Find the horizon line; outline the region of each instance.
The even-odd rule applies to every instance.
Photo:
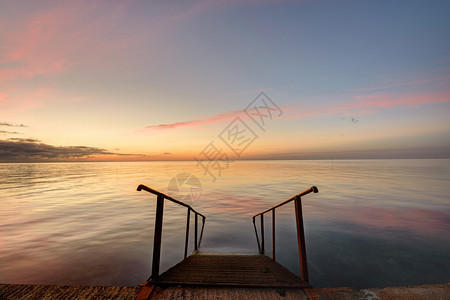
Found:
[[[244,158],[232,160],[229,161],[230,163],[240,161],[310,161],[314,160],[321,161],[332,161],[355,160],[405,160],[412,159],[416,160],[425,159],[450,159],[450,156],[446,157],[383,157],[361,158]],[[42,160],[30,161],[14,161],[4,162],[0,161],[0,164],[11,164],[18,163],[16,164],[27,163],[94,163],[103,162],[107,163],[114,162],[126,162],[124,163],[131,162],[196,162],[195,158],[189,160],[185,159],[175,160],[177,159],[169,160],[154,160],[60,160],[46,161]]]

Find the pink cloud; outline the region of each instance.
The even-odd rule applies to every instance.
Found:
[[[418,108],[424,105],[436,103],[450,102],[450,91],[441,91],[443,92],[427,93],[381,93],[357,95],[352,97],[354,99],[347,102],[330,101],[316,105],[311,105],[307,107],[298,105],[294,106],[286,107],[283,110],[288,112],[281,118],[286,119],[296,119],[313,117],[331,115],[337,115],[345,117],[353,117],[357,115],[369,114],[373,114],[381,110],[396,108]]]
[[[147,126],[140,131],[152,130],[171,129],[183,127],[203,125],[204,124],[213,123],[222,121],[226,120],[230,120],[242,114],[242,117],[244,117],[243,111],[231,111],[229,112],[221,113],[213,116],[195,120],[184,121],[165,124]]]
[[[309,112],[299,113],[298,117],[308,117],[334,114],[332,115],[352,116],[364,114],[370,114],[375,113],[380,110],[396,108],[417,108],[428,104],[450,102],[450,92],[446,91],[430,93],[380,93],[359,95],[353,96],[354,100],[346,103],[330,102],[320,105],[320,107],[314,107],[309,110]]]
[[[10,4],[12,12],[8,13],[8,6],[0,14],[0,39],[3,43],[0,47],[0,61],[3,65],[0,71],[0,86],[6,95],[0,96],[0,108],[4,114],[17,115],[24,110],[41,106],[51,101],[79,101],[87,98],[72,94],[68,95],[46,82],[36,87],[24,88],[24,81],[32,80],[38,76],[46,78],[60,75],[65,72],[71,72],[79,66],[89,66],[94,61],[102,61],[97,58],[112,51],[116,53],[129,42],[129,35],[119,38],[119,32],[115,35],[108,35],[116,26],[118,18],[125,14],[126,8],[130,5],[131,1],[123,1],[113,4],[102,1],[81,1],[59,1],[50,5],[40,5],[33,8],[33,4],[29,4],[29,11],[16,9],[15,5]]]
[[[55,14],[49,13],[42,13],[34,16],[21,27],[13,29],[11,32],[7,31],[0,32],[0,36],[7,42],[8,47],[3,48],[1,55],[2,58],[0,62],[5,63],[14,63],[13,67],[3,68],[0,72],[0,81],[9,80],[30,79],[39,74],[52,73],[61,69],[64,61],[64,54],[61,48],[54,44],[52,37],[56,36],[57,32],[62,26],[56,22],[56,16],[64,18],[60,13],[52,11]]]
[[[362,88],[352,89],[351,91],[361,92],[368,91],[373,91],[392,88],[407,86],[418,85],[437,82],[448,81],[450,80],[450,75],[443,75],[445,76],[441,76],[426,78],[415,80],[400,82],[384,85],[378,87],[366,88]]]
[[[165,124],[154,125],[148,126],[139,131],[153,130],[170,129],[185,127],[196,126],[219,122],[233,119],[238,116],[242,119],[247,119],[248,117],[244,111],[245,110],[238,110],[236,111],[231,111],[223,113],[218,114],[210,117],[207,117],[195,120],[183,121]],[[280,108],[284,113],[297,110],[301,106],[295,105],[291,106]],[[291,115],[286,118],[293,118],[293,116]]]
[[[406,94],[379,93],[368,95],[362,95],[354,96],[355,101],[347,105],[348,108],[353,109],[364,109],[377,108],[381,109],[388,108],[399,107],[416,108],[422,105],[435,103],[446,102],[450,102],[450,92],[446,91],[442,92],[430,93]]]
[[[0,101],[3,101],[8,100],[8,95],[4,94],[1,94],[0,92]]]
[[[286,106],[282,108],[284,114],[283,119],[293,119],[306,118],[327,115],[355,116],[365,114],[371,114],[375,113],[379,110],[385,109],[389,109],[397,107],[406,108],[417,108],[423,105],[437,103],[450,102],[450,92],[445,92],[410,94],[379,93],[367,95],[359,95],[352,97],[356,100],[343,104],[332,102],[320,105],[320,107],[303,107],[299,105]],[[232,119],[238,116],[246,118],[244,111],[231,111],[200,119],[176,122],[166,124],[150,125],[138,131],[156,130],[171,129],[208,124]]]
[[[15,22],[13,26],[4,26],[8,20],[2,20],[0,28],[0,38],[6,46],[0,47],[0,62],[10,65],[0,71],[0,81],[29,80],[38,75],[53,75],[65,70],[81,59],[85,62],[90,56],[86,55],[87,49],[93,52],[100,49],[106,51],[112,47],[121,46],[122,40],[116,38],[109,41],[99,38],[114,26],[114,20],[125,13],[125,8],[130,2],[124,1],[114,5],[100,1],[59,1],[54,5],[43,8],[31,14],[25,14],[18,16],[11,16],[10,18],[18,17],[22,18],[21,22]],[[92,15],[104,10],[105,6],[107,9],[93,19]]]

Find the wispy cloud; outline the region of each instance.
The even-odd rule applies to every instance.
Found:
[[[28,127],[23,124],[15,124],[7,122],[0,122],[0,126],[9,127],[17,128],[17,127],[21,128],[24,127]],[[15,131],[4,130],[0,130],[0,134],[7,135],[12,135],[23,134],[23,133]]]
[[[242,119],[247,119],[248,117],[244,110],[236,110],[217,114],[213,116],[201,118],[201,119],[182,121],[164,124],[153,125],[147,126],[142,129],[138,130],[139,132],[151,130],[157,130],[172,129],[186,127],[196,126],[208,124],[215,123],[223,121],[231,120],[239,116]],[[291,106],[282,107],[280,108],[284,113],[288,112],[295,111],[302,107],[298,105],[293,105]],[[282,118],[295,118],[295,116],[289,114]]]
[[[145,39],[160,36],[177,27],[185,21],[211,9],[229,4],[238,4],[239,1],[222,0],[216,1],[211,0],[187,1],[177,6],[167,5],[163,3],[153,5],[161,10],[162,14],[149,16],[146,32],[129,29],[136,27],[117,26],[126,21],[136,1],[111,1],[101,0],[97,1],[81,0],[77,1],[63,0],[49,5],[41,5],[32,12],[24,12],[19,16],[20,22],[16,21],[18,14],[1,13],[0,24],[0,39],[2,43],[0,50],[0,61],[3,65],[0,71],[0,82],[5,81],[30,80],[38,76],[49,76],[61,73],[77,66],[93,62],[97,64],[104,59],[105,54],[120,54],[127,47],[136,47]]]
[[[357,115],[372,114],[385,110],[395,108],[412,109],[416,109],[429,104],[450,102],[450,91],[442,91],[433,93],[422,92],[418,93],[383,93],[363,94],[350,96],[349,100],[337,101],[330,101],[320,102],[316,104],[309,104],[309,106],[292,106],[282,110],[290,111],[281,118],[288,119],[297,119],[331,115],[351,118],[350,120],[354,123],[358,122]]]
[[[23,124],[14,124],[7,122],[0,122],[0,126],[16,127],[28,127]]]
[[[374,91],[395,88],[407,86],[420,85],[438,82],[442,82],[449,81],[450,79],[450,75],[444,75],[442,76],[438,76],[413,80],[398,82],[384,85],[376,86],[378,87],[362,88],[357,88],[350,90],[353,91],[357,92]]]
[[[184,5],[174,6],[161,3],[153,6],[161,9],[161,14],[152,13],[146,20],[146,26],[137,26],[140,20],[129,26],[120,26],[125,22],[129,23],[130,14],[135,8],[134,1],[112,1],[100,0],[96,1],[82,0],[77,1],[64,0],[49,4],[41,5],[27,4],[18,12],[22,5],[12,4],[5,5],[0,12],[0,39],[3,43],[0,47],[0,110],[17,114],[24,110],[41,106],[51,100],[64,101],[68,98],[82,98],[72,93],[69,96],[57,87],[51,86],[51,81],[42,80],[65,74],[79,72],[80,66],[84,69],[88,66],[94,65],[99,69],[111,67],[111,57],[125,59],[123,55],[127,50],[145,47],[147,40],[154,40],[153,44],[157,44],[157,39],[178,26],[185,20],[210,9],[222,5],[229,1],[191,1]],[[52,97],[41,97],[40,93],[45,89],[53,93]],[[23,84],[23,82],[40,79],[39,85]],[[14,13],[8,13],[8,6],[11,6]]]
[[[58,73],[77,62],[77,56],[85,54],[84,48],[88,45],[97,45],[95,51],[99,49],[99,41],[104,44],[109,42],[97,38],[103,33],[113,26],[111,21],[117,18],[124,13],[124,7],[130,4],[124,3],[106,3],[102,1],[76,1],[59,1],[54,5],[41,7],[32,14],[25,14],[21,23],[13,27],[9,26],[1,26],[0,37],[6,46],[0,47],[0,63],[7,65],[0,70],[0,82],[4,81],[24,79],[31,79],[38,75],[50,75]],[[108,11],[92,19],[92,15],[106,7]],[[109,44],[100,48],[106,50],[113,45]],[[0,24],[6,25],[6,20]]]
[[[299,105],[295,105],[282,107],[283,112],[287,113],[281,118],[286,119],[297,119],[330,115],[338,115],[349,118],[352,123],[357,123],[360,121],[354,116],[358,115],[371,114],[384,109],[399,108],[418,108],[423,105],[437,103],[450,102],[450,92],[444,91],[445,92],[427,93],[417,93],[413,94],[403,93],[380,93],[356,95],[352,97],[350,101],[344,102],[329,101],[324,103],[306,107]],[[222,113],[209,117],[193,120],[182,121],[164,124],[150,125],[138,130],[138,132],[165,130],[209,124],[233,119],[238,116],[245,118],[246,116],[242,110]]]
[[[40,143],[41,141],[37,139],[27,138],[9,138],[8,141],[16,141],[25,142],[36,143]]]
[[[14,131],[10,131],[0,130],[0,134],[22,134],[22,133]]]
[[[352,97],[356,100],[342,106],[337,106],[331,110],[351,110],[355,109],[359,110],[366,109],[384,109],[397,107],[410,108],[417,108],[423,105],[437,103],[450,102],[450,91],[442,91],[444,92],[426,93],[428,92],[418,93],[378,93],[366,95],[359,95]]]
[[[2,43],[0,50],[0,109],[9,116],[18,115],[25,110],[41,106],[51,101],[72,101],[76,99],[86,99],[85,95],[79,95],[69,94],[53,85],[52,78],[72,72],[78,72],[80,66],[91,65],[96,62],[106,64],[107,59],[99,59],[111,54],[119,54],[132,38],[123,32],[121,27],[117,26],[133,1],[93,1],[81,0],[76,2],[64,0],[49,4],[49,3],[18,5],[13,2],[5,4],[0,13],[0,39]],[[33,84],[24,83],[32,80]]]
[[[104,57],[105,53],[123,51],[124,46],[136,47],[143,39],[163,35],[172,29],[180,26],[183,22],[207,11],[228,5],[257,2],[253,0],[240,1],[234,0],[203,0],[187,1],[174,5],[162,3],[154,4],[155,10],[161,9],[161,13],[149,16],[147,27],[144,32],[129,29],[136,27],[117,26],[127,20],[134,7],[135,1],[112,1],[100,0],[96,1],[82,0],[76,1],[62,0],[48,5],[38,5],[32,10],[28,11],[24,10],[21,14],[9,14],[6,7],[0,19],[0,39],[2,43],[0,50],[0,61],[3,65],[0,71],[0,81],[21,80],[28,80],[40,75],[47,76],[60,73],[79,64],[85,64],[89,61],[95,62]]]
[[[9,96],[8,98],[8,95],[0,93],[0,101],[4,101],[8,100]]]
[[[139,131],[155,130],[172,129],[191,126],[195,126],[212,123],[218,122],[226,120],[230,120],[243,113],[241,109],[240,111],[231,111],[223,113],[218,114],[211,117],[202,118],[202,119],[183,121],[165,124],[151,125],[144,128]]]

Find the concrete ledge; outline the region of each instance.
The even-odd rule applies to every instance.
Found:
[[[346,288],[294,289],[248,288],[206,287],[171,287],[164,289],[158,288],[151,294],[151,299],[190,299],[194,300],[201,299],[281,299],[285,300],[294,299],[350,300],[357,299],[369,300],[386,299],[404,299],[411,300],[422,299],[433,300],[440,299],[445,300],[450,299],[450,283],[400,287],[375,288],[358,290],[353,288]],[[142,287],[90,286],[57,286],[10,284],[0,284],[0,299],[90,299],[136,299],[143,288]]]
[[[394,299],[403,299],[407,300],[424,299],[436,300],[439,299],[446,300],[450,299],[450,283],[445,284],[441,284],[417,286],[401,287],[376,288],[359,290],[352,288],[326,288],[288,289],[256,288],[196,287],[170,287],[166,289],[157,291],[151,299],[189,299],[193,300],[202,299],[230,299],[234,300],[239,299],[274,299],[287,300],[291,299],[306,300],[314,299],[331,300],[348,300],[359,299],[363,300]]]
[[[364,298],[362,299],[407,299],[411,300],[420,299],[428,299],[432,300],[441,299],[450,299],[450,283],[443,284],[424,285],[418,286],[396,287],[377,288],[367,289],[361,290],[361,294]]]
[[[15,299],[68,299],[136,299],[142,287],[128,287],[106,286],[67,286],[45,285],[6,284],[0,284],[0,299]]]

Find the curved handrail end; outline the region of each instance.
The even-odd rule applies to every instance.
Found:
[[[319,192],[317,187],[316,186],[312,186],[312,189],[314,193],[318,193]]]

